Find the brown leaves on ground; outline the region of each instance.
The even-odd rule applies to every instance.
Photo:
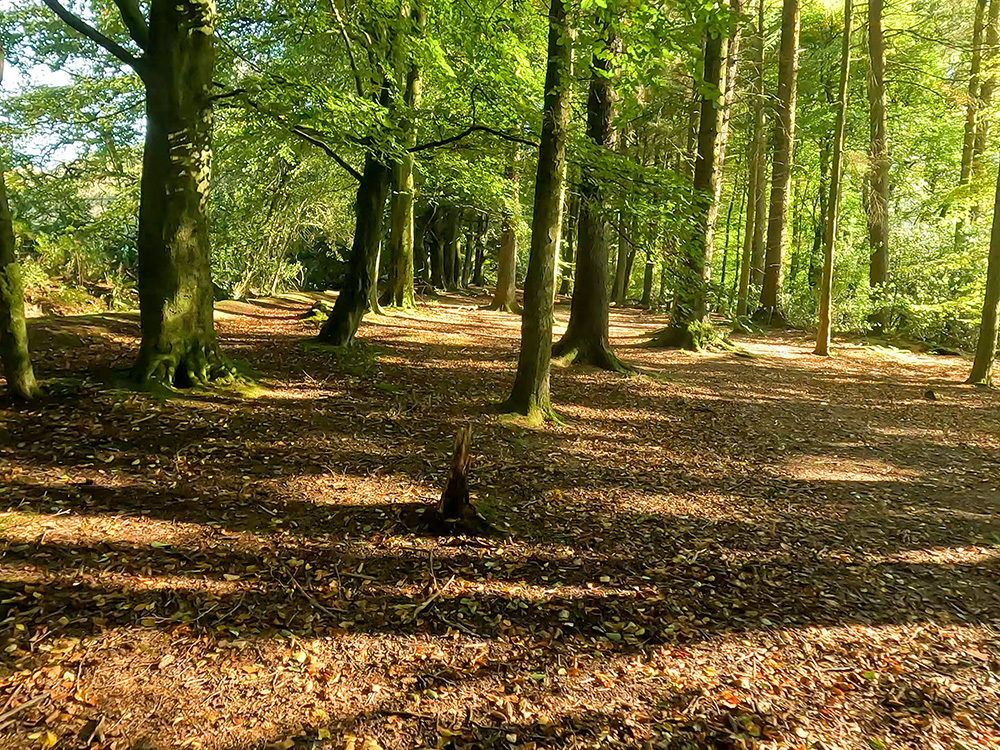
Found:
[[[358,348],[342,354],[304,345],[306,298],[222,304],[217,322],[226,351],[257,369],[262,389],[247,398],[201,391],[165,401],[103,385],[106,368],[129,362],[138,327],[129,315],[35,321],[40,373],[56,380],[57,396],[26,411],[0,410],[0,748],[385,748],[995,748],[1000,746],[999,397],[961,385],[965,361],[844,344],[834,359],[814,359],[809,341],[789,333],[740,341],[756,358],[653,351],[636,346],[664,320],[627,310],[614,313],[612,334],[621,356],[658,376],[622,377],[587,369],[555,369],[552,394],[566,423],[530,430],[492,414],[491,405],[506,395],[516,361],[519,318],[476,309],[476,299],[452,298],[415,316],[383,316],[364,325]],[[456,427],[474,422],[472,502],[501,533],[491,538],[435,538],[414,533],[399,519],[439,497]]]

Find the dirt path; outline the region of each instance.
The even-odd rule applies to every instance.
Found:
[[[418,748],[998,748],[1000,740],[1000,395],[961,385],[967,362],[847,345],[831,360],[816,359],[800,333],[740,339],[752,356],[649,351],[636,346],[663,319],[629,310],[613,313],[612,335],[622,357],[660,375],[626,378],[575,367],[553,371],[553,399],[567,423],[531,430],[500,421],[489,406],[507,393],[517,353],[520,319],[477,309],[478,299],[450,297],[411,316],[385,317],[363,326],[358,349],[342,356],[299,344],[313,329],[301,319],[307,299],[222,304],[216,318],[225,349],[257,369],[262,387],[249,399],[207,394],[162,401],[102,385],[108,367],[127,365],[136,342],[137,320],[129,315],[33,321],[42,376],[56,379],[62,394],[26,413],[0,408],[0,747],[7,748]],[[500,540],[438,539],[413,534],[400,521],[401,511],[436,499],[456,425],[473,424],[475,503],[508,535]]]

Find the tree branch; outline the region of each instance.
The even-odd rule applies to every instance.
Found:
[[[418,145],[408,149],[409,153],[414,153],[450,144],[463,139],[474,132],[485,132],[507,141],[538,148],[539,144],[533,141],[503,132],[486,126],[478,125],[474,125],[469,127],[465,130],[453,136],[441,140]]]
[[[137,0],[113,0],[119,10],[125,26],[133,40],[145,51],[147,49],[149,32],[146,20],[142,13]]]
[[[346,51],[353,74],[356,85],[357,92],[360,98],[365,98],[361,75],[358,68],[346,27],[339,11],[336,5],[336,0],[330,0],[330,7],[338,23],[345,45]]]
[[[290,132],[320,149],[359,182],[362,180],[362,175],[339,155],[317,135],[302,126],[290,124],[280,115],[266,111],[255,102],[247,97],[243,97],[242,101],[248,106],[260,114],[273,120],[288,128]],[[239,89],[224,96],[235,96],[244,92]],[[216,98],[225,98],[221,96]]]
[[[99,45],[123,63],[131,67],[142,76],[144,67],[143,61],[132,54],[120,45],[109,38],[85,21],[69,11],[56,0],[43,0],[44,4],[50,8],[62,21],[75,30]]]

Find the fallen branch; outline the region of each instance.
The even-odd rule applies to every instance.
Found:
[[[421,604],[416,607],[410,617],[410,620],[416,620],[419,614],[438,598],[439,598],[455,579],[456,575],[452,575],[448,582],[430,596]]]

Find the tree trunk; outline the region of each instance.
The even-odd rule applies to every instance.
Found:
[[[497,274],[497,285],[489,309],[516,313],[520,311],[516,297],[516,259],[517,251],[516,214],[505,214],[502,221],[499,248]],[[510,152],[509,168],[507,176],[511,184],[512,198],[512,212],[519,207],[519,179],[516,163],[516,151],[512,148]]]
[[[430,272],[427,254],[426,236],[428,231],[432,209],[414,215],[413,251],[414,261],[414,272],[415,280],[419,279],[430,284]]]
[[[444,288],[449,291],[457,290],[457,274],[459,269],[458,250],[458,237],[460,230],[459,222],[461,210],[453,206],[443,210],[441,232],[439,238],[442,248]]]
[[[984,21],[987,5],[987,0],[976,0],[973,28],[972,51],[969,82],[960,176],[960,185],[968,185],[971,179],[973,158],[978,131],[981,60],[982,62]]]
[[[475,254],[478,218],[473,215],[468,224],[465,237],[465,244],[462,267],[461,280],[461,286],[463,289],[469,286],[472,270],[472,262]]]
[[[642,296],[640,302],[641,307],[648,310],[652,304],[652,296],[653,278],[655,265],[649,248],[647,248],[645,256],[645,261],[643,279],[643,287]]]
[[[627,247],[625,214],[624,209],[620,209],[618,215],[617,249],[616,253],[615,274],[612,293],[612,301],[619,306],[623,304],[627,295],[628,288],[627,269]]]
[[[438,205],[429,224],[430,256],[431,284],[434,288],[443,290],[446,286],[444,240],[446,224],[445,219],[445,209]]]
[[[392,191],[390,201],[390,235],[388,244],[389,268],[389,305],[405,309],[415,309],[414,286],[414,160],[411,154],[404,152],[392,170]],[[413,114],[419,106],[420,96],[420,69],[416,61],[417,56],[403,52],[403,58],[399,61],[401,82],[403,86],[403,104],[406,114],[401,120],[400,125],[403,135],[402,142],[405,147],[413,147],[416,142],[416,125]],[[423,28],[424,16],[420,8],[414,8],[409,14],[418,32]],[[403,16],[408,15],[405,1],[402,8]],[[409,52],[404,44],[400,43],[399,50]]]
[[[998,177],[988,262],[987,279],[980,330],[974,362],[971,373],[967,382],[975,384],[989,384],[997,346],[998,326],[998,315],[1000,315],[1000,174]]]
[[[885,47],[882,23],[883,17],[883,0],[869,0],[868,15],[869,49],[868,93],[870,121],[870,164],[869,181],[870,193],[867,220],[871,255],[870,262],[870,287],[877,297],[883,293],[888,280],[889,254],[889,170],[890,164],[888,150],[886,100],[884,76],[885,66]],[[882,301],[870,316],[871,328],[877,332],[884,331],[888,324],[888,309]]]
[[[25,318],[23,288],[15,253],[16,243],[7,196],[3,168],[0,164],[0,358],[2,362],[9,392],[17,398],[28,400],[38,395],[38,387],[34,376],[30,358]],[[3,58],[0,51],[0,77],[2,73]]]
[[[609,340],[609,229],[605,216],[605,191],[599,171],[589,161],[582,166],[580,190],[571,207],[570,228],[573,224],[573,214],[578,212],[576,224],[578,235],[576,251],[576,265],[570,316],[566,331],[553,348],[553,355],[568,363],[586,364],[616,371],[627,370],[612,351]],[[620,51],[620,40],[611,29],[608,14],[602,13],[591,66],[591,76],[587,106],[587,137],[599,148],[614,149],[616,137],[613,121],[615,95],[611,79],[614,59]]]
[[[737,306],[737,316],[745,316],[749,311],[751,296],[751,288],[759,289],[763,283],[764,236],[766,201],[766,157],[764,123],[764,81],[765,77],[764,0],[758,0],[756,59],[757,69],[754,79],[753,102],[753,129],[749,170],[749,194],[747,204],[746,224],[740,270],[740,283]]]
[[[362,177],[357,190],[355,231],[347,276],[329,318],[322,327],[317,338],[321,341],[337,346],[346,346],[351,344],[367,308],[373,268],[377,262],[381,240],[385,207],[390,185],[391,169],[372,151],[366,155]]]
[[[670,326],[655,336],[650,343],[656,346],[672,346],[695,349],[700,348],[702,336],[699,326],[708,325],[709,315],[708,297],[715,226],[718,213],[719,139],[724,110],[714,96],[705,96],[702,101],[693,184],[696,204],[693,217],[694,231],[681,260],[678,294]],[[726,83],[722,79],[727,43],[725,37],[715,36],[708,32],[704,49],[704,79],[706,86],[722,90]]]
[[[559,294],[564,295],[569,294],[573,283],[575,270],[576,245],[578,241],[578,229],[581,199],[579,194],[575,193],[570,197],[568,216],[565,223],[564,231],[565,239],[564,243],[565,251],[563,261],[561,265],[561,274]]]
[[[982,158],[987,147],[993,95],[995,91],[997,78],[996,62],[1000,44],[1000,0],[991,0],[985,28],[985,45],[982,61],[983,68],[989,72],[982,82],[979,93],[978,110],[983,116],[977,118],[972,165],[973,175],[980,174],[982,167]]]
[[[209,234],[206,212],[211,175],[212,100],[215,0],[153,0],[150,9],[149,31],[143,76],[145,86],[147,128],[142,169],[138,243],[141,344],[132,375],[139,382],[154,381],[173,386],[187,386],[234,374],[221,358],[214,330]]]
[[[525,285],[520,351],[517,371],[511,393],[502,408],[507,411],[525,415],[531,420],[554,418],[550,402],[549,385],[550,359],[552,346],[553,302],[555,278],[555,260],[561,232],[568,124],[571,107],[572,53],[564,0],[552,0],[549,15],[548,53],[542,126],[536,178],[530,255]]]
[[[794,149],[799,30],[799,0],[783,0],[781,40],[780,45],[778,86],[774,135],[774,153],[772,169],[772,180],[768,218],[764,274],[758,318],[768,322],[785,323],[782,302],[782,288],[787,220]]]
[[[820,296],[819,323],[817,334],[815,354],[828,357],[831,338],[832,320],[832,296],[834,259],[839,208],[849,89],[852,18],[852,0],[845,0],[844,13],[845,13],[837,116],[835,129],[824,242],[824,258]]]
[[[476,245],[475,260],[472,277],[472,282],[474,286],[482,288],[484,282],[483,273],[483,269],[485,261],[487,234],[489,225],[489,217],[485,215],[480,219]]]

